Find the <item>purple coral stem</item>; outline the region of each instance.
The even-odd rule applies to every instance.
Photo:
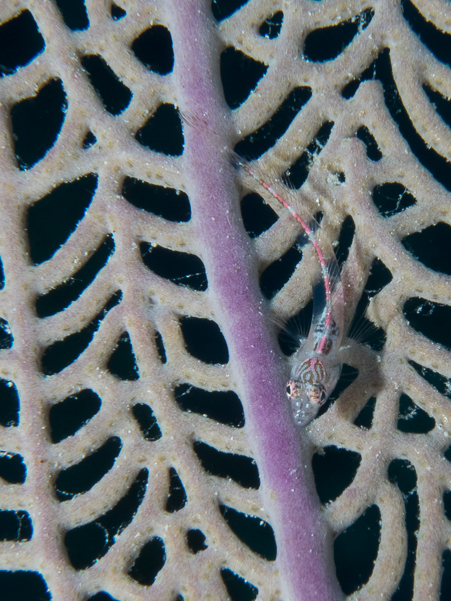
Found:
[[[205,120],[206,128],[186,127],[185,133],[184,166],[187,188],[192,207],[193,223],[198,235],[200,254],[206,266],[209,284],[209,295],[215,314],[228,343],[232,375],[245,408],[246,427],[260,472],[262,496],[277,540],[277,561],[284,601],[319,600],[324,601],[342,599],[343,595],[336,579],[332,551],[332,539],[323,519],[311,472],[308,445],[303,439],[304,431],[296,428],[292,420],[284,390],[284,376],[281,362],[268,329],[268,321],[258,285],[258,275],[251,242],[246,235],[240,218],[239,201],[233,170],[224,147],[230,142],[229,111],[223,98],[219,65],[221,46],[210,10],[210,2],[203,0],[173,0],[167,3],[167,17],[173,39],[177,96],[181,110]]]

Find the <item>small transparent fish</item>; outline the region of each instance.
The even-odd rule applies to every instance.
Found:
[[[291,189],[281,194],[265,181],[252,167],[239,157],[234,156],[234,160],[237,165],[251,176],[275,199],[286,208],[301,226],[305,235],[313,246],[320,266],[319,283],[323,289],[324,295],[314,294],[313,316],[308,336],[302,343],[293,356],[291,373],[286,388],[287,396],[291,403],[294,420],[297,425],[304,427],[315,418],[321,406],[326,402],[339,379],[342,367],[341,347],[344,325],[344,311],[343,288],[340,276],[340,270],[330,243],[325,234],[313,217],[301,215],[293,209],[288,200],[292,194]]]
[[[293,416],[297,425],[304,427],[315,418],[320,408],[327,400],[339,379],[342,367],[341,347],[344,325],[344,309],[343,288],[340,275],[340,270],[330,243],[322,229],[312,216],[294,210],[290,201],[294,191],[285,187],[281,194],[258,173],[256,168],[234,152],[230,152],[231,161],[238,168],[253,178],[265,191],[282,205],[302,227],[303,232],[314,248],[318,259],[320,270],[319,280],[324,290],[323,298],[314,293],[313,315],[309,333],[293,356],[291,373],[286,388],[287,396],[291,403]],[[205,118],[180,112],[180,116],[186,124],[199,130],[209,126]]]

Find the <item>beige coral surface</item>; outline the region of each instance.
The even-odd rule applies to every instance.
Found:
[[[197,601],[231,599],[220,572],[226,568],[258,588],[258,600],[284,599],[279,564],[252,552],[234,533],[220,514],[220,504],[272,524],[272,515],[262,490],[207,473],[194,451],[193,441],[200,441],[224,452],[255,458],[254,438],[248,435],[248,423],[240,429],[179,408],[173,392],[181,382],[207,390],[233,390],[239,395],[243,366],[229,362],[213,365],[200,361],[187,351],[180,322],[184,316],[213,319],[226,330],[210,293],[179,286],[153,273],[143,262],[139,246],[145,242],[203,257],[193,223],[174,223],[130,205],[122,196],[124,177],[187,191],[183,157],[168,157],[137,143],[135,134],[162,103],[181,105],[181,79],[174,74],[159,75],[147,69],[130,50],[134,39],[155,23],[171,28],[176,1],[116,0],[127,13],[122,20],[112,20],[109,0],[86,0],[89,29],[71,32],[53,1],[5,0],[0,4],[0,24],[29,9],[45,42],[45,52],[0,81],[0,251],[6,282],[0,294],[0,316],[7,321],[15,341],[10,349],[0,350],[0,378],[15,383],[20,401],[20,425],[0,428],[1,453],[21,455],[27,468],[24,484],[0,481],[0,509],[28,512],[34,529],[30,540],[0,542],[0,569],[39,572],[55,600],[86,599],[101,590],[122,601],[145,599]],[[394,459],[406,460],[415,470],[419,508],[413,600],[439,600],[443,552],[451,546],[451,525],[444,512],[443,494],[451,488],[451,463],[443,456],[451,441],[451,407],[446,387],[440,393],[408,361],[451,379],[449,350],[412,329],[402,310],[410,297],[448,306],[451,301],[451,277],[425,266],[403,247],[402,238],[439,223],[451,225],[451,194],[418,160],[387,108],[383,86],[376,77],[362,82],[352,98],[341,94],[387,48],[398,93],[418,135],[440,155],[451,162],[450,131],[424,90],[424,85],[451,98],[450,70],[413,33],[397,0],[327,2],[252,0],[221,23],[214,22],[209,1],[202,8],[218,50],[214,83],[219,82],[219,53],[231,45],[269,68],[244,104],[228,115],[228,144],[236,143],[266,123],[294,87],[309,86],[313,94],[279,140],[259,161],[259,171],[280,177],[308,147],[325,121],[335,123],[326,145],[311,156],[307,181],[291,195],[313,213],[322,210],[324,234],[336,242],[345,219],[351,215],[356,231],[343,272],[347,303],[345,321],[349,325],[376,258],[393,278],[370,302],[367,316],[387,334],[381,354],[348,339],[343,361],[359,370],[359,376],[321,416],[299,435],[308,440],[308,456],[331,445],[358,453],[362,459],[352,482],[339,496],[321,509],[331,537],[346,530],[373,504],[380,510],[380,544],[371,577],[349,598],[362,600],[391,599],[404,572],[408,549],[403,492],[388,478],[388,467]],[[94,198],[75,231],[52,258],[37,265],[31,261],[27,231],[27,209],[59,185],[90,173],[99,175]],[[10,110],[23,99],[32,97],[55,77],[61,80],[69,104],[57,142],[31,169],[18,169]],[[99,519],[119,503],[139,476],[148,481],[144,497],[130,524],[115,533],[108,552],[89,568],[74,569],[64,541],[67,531]],[[42,319],[36,315],[35,299],[74,275],[110,233],[116,249],[93,283],[66,310]],[[123,445],[112,469],[88,491],[62,503],[55,493],[57,474],[91,454],[114,435]],[[333,61],[313,62],[301,55],[306,38],[313,30],[348,20],[372,7],[372,20]],[[310,274],[316,269],[314,254],[308,249],[289,281],[263,309],[273,340],[276,334],[273,324],[294,316],[311,299]],[[82,429],[56,444],[51,441],[49,408],[86,388],[100,396],[102,408]],[[55,375],[43,375],[41,361],[46,347],[84,329],[119,289],[122,301],[105,314],[89,346],[73,363]],[[252,282],[292,247],[298,233],[289,216],[276,206],[279,220],[249,245]],[[80,63],[81,55],[100,55],[134,96],[125,111],[115,117],[106,110]],[[163,540],[165,561],[154,582],[140,583],[129,574],[145,543]],[[417,201],[405,210],[383,217],[371,196],[377,186],[399,182]],[[398,429],[399,401],[403,393],[436,421],[428,433],[408,433]],[[118,379],[107,367],[119,339],[127,331],[139,371],[139,379]],[[414,0],[423,17],[451,36],[451,10],[446,0]],[[146,440],[131,409],[138,404],[150,405],[162,435],[158,440]],[[181,478],[188,502],[177,511],[167,511],[171,467]],[[280,9],[284,14],[281,35],[272,40],[259,34],[259,26]],[[357,133],[363,125],[373,135],[382,156],[372,161]],[[237,187],[234,223],[241,220],[238,197],[258,187],[241,175],[230,183]],[[196,554],[187,547],[187,531],[201,529],[209,546]],[[377,397],[371,427],[360,427],[353,423],[371,397]],[[154,340],[158,331],[164,343],[166,362],[162,363]],[[97,143],[85,150],[82,143],[89,130],[96,136]],[[278,358],[283,372],[289,360]]]

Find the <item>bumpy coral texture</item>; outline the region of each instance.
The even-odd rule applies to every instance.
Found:
[[[54,599],[205,600],[397,599],[436,600],[445,595],[451,535],[447,492],[451,487],[451,467],[447,455],[451,425],[448,379],[451,371],[446,335],[451,291],[449,261],[437,251],[432,260],[417,261],[415,237],[425,232],[433,248],[438,230],[446,237],[451,220],[449,106],[451,91],[449,60],[436,48],[451,43],[450,7],[446,0],[311,1],[251,0],[226,18],[207,0],[86,0],[87,24],[78,28],[65,21],[55,1],[7,0],[0,3],[1,25],[28,11],[46,46],[13,69],[4,68],[0,86],[0,249],[5,281],[1,293],[0,403],[10,402],[16,392],[21,410],[0,425],[1,582],[5,594]],[[363,292],[370,300],[366,316],[387,336],[382,350],[346,338],[343,359],[359,376],[343,385],[308,429],[295,428],[283,385],[290,367],[277,342],[278,326],[308,305],[317,271],[316,257],[308,246],[278,293],[262,293],[267,267],[296,251],[297,226],[283,208],[271,204],[279,219],[258,236],[247,235],[240,201],[259,186],[232,166],[228,148],[258,158],[259,174],[291,180],[290,201],[314,214],[321,212],[324,235],[343,246],[342,224],[356,228],[342,272],[346,295],[345,320],[349,327]],[[44,156],[29,163],[22,155],[14,115],[22,100],[38,97],[49,83],[64,91],[67,107],[56,142]],[[56,188],[79,180],[78,194],[95,191],[75,230],[59,249],[33,257],[33,241],[33,218]],[[251,58],[267,68],[248,96],[231,109],[221,84],[220,62],[232,48],[243,53],[238,68]],[[109,248],[109,260],[79,297],[43,315],[39,300],[75,276],[102,244]],[[175,67],[159,73],[139,60],[134,42],[160,24],[171,33]],[[88,71],[98,56],[131,93],[116,110],[107,104]],[[165,142],[152,143],[152,129],[160,115],[170,115],[183,136],[184,148],[165,155]],[[158,209],[133,205],[126,190],[148,184],[170,191]],[[263,151],[252,145],[251,134],[265,142],[272,130],[261,130],[288,97],[296,109]],[[164,272],[158,253],[169,251],[165,257],[199,257],[189,273]],[[98,406],[75,427],[67,410],[88,401]],[[189,198],[191,217],[169,214],[167,208],[185,200]],[[57,438],[56,416],[66,414],[67,432]],[[230,418],[230,404],[243,409],[245,418]],[[439,316],[442,330],[430,330],[428,317]],[[212,360],[200,350],[210,335]],[[338,49],[321,43],[338,33]],[[107,467],[95,467],[99,453],[105,453]],[[378,269],[384,282],[366,283]],[[368,545],[373,549],[365,565],[359,563]],[[189,405],[195,390],[205,404]],[[32,577],[32,590],[25,594],[26,577]],[[349,474],[334,480],[347,464]],[[174,106],[186,116],[181,122]]]

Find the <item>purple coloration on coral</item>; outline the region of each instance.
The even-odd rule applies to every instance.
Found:
[[[451,480],[450,329],[447,324],[451,296],[446,241],[450,228],[451,150],[449,130],[450,69],[442,51],[451,41],[448,0],[328,0],[115,0],[115,4],[91,0],[1,0],[0,5],[0,472],[0,591],[16,601],[116,598],[121,601],[202,600],[334,601],[350,594],[352,599],[449,599],[451,587],[449,484]],[[294,324],[297,343],[318,278],[318,259],[309,243],[302,245],[288,275],[285,259],[299,244],[299,229],[291,214],[230,158],[232,148],[252,162],[252,169],[288,198],[294,210],[314,215],[321,223],[317,233],[322,249],[328,240],[339,257],[345,299],[344,320],[349,326],[359,315],[381,334],[380,344],[344,339],[342,378],[312,424],[296,428],[284,390],[291,362],[277,347],[276,335],[283,323]],[[80,192],[69,202],[66,191],[85,187],[87,176],[97,180],[87,203],[62,226]],[[86,57],[105,67],[101,81],[90,75]],[[126,102],[112,108],[115,89],[127,90]],[[86,18],[77,25],[69,11],[82,11]],[[263,200],[241,205],[240,198],[259,195]],[[259,221],[263,201],[273,216]],[[251,211],[252,237],[244,231]]]
[[[319,503],[314,489],[307,457],[303,457],[302,430],[296,430],[284,391],[284,380],[274,338],[270,336],[265,306],[258,288],[256,266],[250,251],[250,244],[236,210],[239,201],[234,174],[225,146],[226,112],[223,99],[214,84],[212,62],[218,59],[213,23],[203,10],[204,3],[197,0],[184,0],[171,15],[171,29],[174,37],[175,73],[184,96],[180,99],[182,110],[206,125],[185,126],[185,164],[188,190],[196,229],[200,241],[209,241],[201,250],[207,269],[213,306],[227,341],[233,365],[241,367],[234,374],[244,403],[247,427],[261,475],[262,489],[278,544],[278,559],[284,599],[340,599],[342,594],[335,579],[330,538],[319,512]]]

